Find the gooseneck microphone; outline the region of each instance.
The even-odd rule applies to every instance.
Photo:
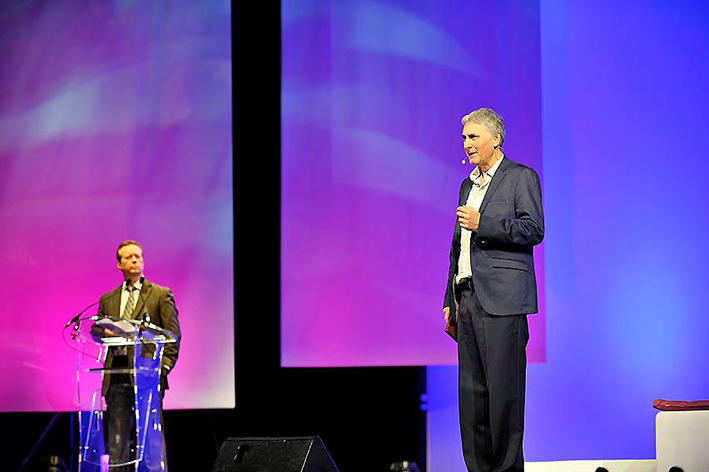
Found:
[[[138,294],[138,299],[136,304],[134,313],[140,316],[142,311],[141,323],[145,323],[146,321],[150,321],[150,317],[146,309],[145,311],[146,305],[146,301],[144,295],[143,287],[145,283],[145,277],[146,276],[142,275],[139,280],[141,285],[141,289]],[[138,303],[140,303],[140,308],[138,311]],[[134,319],[138,319],[135,316]]]
[[[67,322],[64,328],[66,328],[78,321],[80,321],[81,315],[82,315],[90,308],[100,303],[100,300],[96,302],[91,304],[82,310],[76,315]]]
[[[67,322],[64,328],[66,328],[80,320],[81,322],[81,317],[88,309],[93,307],[99,304],[101,301],[99,298],[99,300],[89,305],[85,308]],[[122,287],[118,291],[105,299],[104,301],[108,301],[114,297],[120,295],[122,291]],[[124,280],[124,283],[130,284],[130,280]],[[93,317],[88,317],[91,318]]]

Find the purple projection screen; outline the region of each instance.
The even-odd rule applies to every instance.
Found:
[[[508,133],[504,152],[512,159],[535,168],[542,178],[539,6],[537,2],[403,1],[282,1],[282,329],[282,365],[297,367],[449,364],[455,362],[456,347],[443,332],[442,302],[460,181],[473,169],[462,165],[461,116],[482,106],[494,108],[504,116]],[[535,249],[541,313],[530,318],[531,338],[527,353],[531,362],[545,361],[545,334],[543,245]]]
[[[3,254],[0,354],[0,411],[64,411],[76,409],[75,354],[62,340],[61,330],[66,321],[105,292],[117,287],[122,279],[116,267],[115,248],[122,239],[137,239],[144,247],[147,279],[173,289],[184,334],[179,357],[165,399],[166,408],[211,408],[234,407],[233,315],[233,245],[230,2],[39,2],[4,1],[0,10],[0,165],[0,244]]]

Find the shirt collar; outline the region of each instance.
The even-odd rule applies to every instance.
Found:
[[[487,179],[486,177],[486,182],[490,181],[499,167],[501,163],[505,156],[504,157],[504,153],[490,168],[486,173]],[[479,186],[477,180],[480,176],[481,171],[479,166],[476,166],[470,174],[470,178],[473,183]]]
[[[139,292],[142,288],[144,278],[142,277],[132,285],[135,291],[137,289]],[[122,286],[122,291],[127,291],[128,289],[128,281],[124,281],[123,285]]]

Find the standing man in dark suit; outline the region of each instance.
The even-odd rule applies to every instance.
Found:
[[[167,377],[177,361],[181,334],[177,311],[172,292],[169,288],[148,282],[143,275],[144,263],[142,247],[136,241],[126,240],[119,244],[116,252],[117,267],[122,273],[124,281],[118,288],[101,296],[98,312],[99,316],[121,317],[148,321],[169,331],[177,336],[178,342],[165,345],[162,359],[160,388],[161,398],[159,414],[162,422],[162,397],[168,386]],[[103,382],[103,391],[107,407],[107,448],[112,463],[120,463],[131,460],[130,447],[135,431],[134,393],[133,377],[128,374],[110,374],[106,371]],[[105,368],[130,368],[133,364],[133,347],[110,347],[105,362]],[[164,435],[161,428],[161,444],[146,444],[146,453],[152,458],[157,456],[154,449],[159,448],[163,460],[158,463],[146,463],[149,470],[167,471],[167,467]],[[123,470],[135,470],[128,467]],[[142,355],[150,355],[147,351]]]
[[[447,323],[457,324],[459,371],[459,401],[461,432],[464,458],[470,472],[524,471],[523,440],[526,364],[526,346],[529,338],[527,314],[537,313],[537,296],[532,247],[542,242],[544,234],[541,188],[537,173],[532,169],[510,160],[502,152],[505,130],[502,118],[491,109],[481,108],[463,117],[463,144],[469,163],[476,166],[460,187],[455,231],[450,252],[450,265],[443,311]]]

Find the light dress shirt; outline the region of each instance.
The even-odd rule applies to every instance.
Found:
[[[128,281],[124,281],[122,287],[120,307],[120,316],[123,317],[125,309],[130,293],[128,289]],[[134,296],[134,311],[136,307],[137,308],[140,292],[142,288],[142,277],[133,285],[135,293]],[[133,315],[131,318],[135,318]]]
[[[481,172],[479,165],[474,168],[469,177],[473,184],[467,199],[465,206],[471,207],[478,211],[493,177],[504,157],[503,154],[488,170],[485,174],[485,181],[481,184],[480,179]],[[461,248],[459,253],[458,268],[458,272],[456,278],[456,283],[459,283],[463,279],[472,277],[472,272],[470,256],[470,250],[472,231],[465,228],[461,227]]]
[[[128,281],[126,280],[122,285],[121,289],[120,312],[120,317],[124,317],[124,312],[130,295],[130,291],[128,289]],[[134,312],[137,307],[140,293],[140,291],[142,288],[142,277],[133,285],[134,295]],[[119,346],[115,347],[114,356],[123,356],[127,355],[127,350],[125,346]],[[131,318],[135,318],[135,316],[131,315]]]

